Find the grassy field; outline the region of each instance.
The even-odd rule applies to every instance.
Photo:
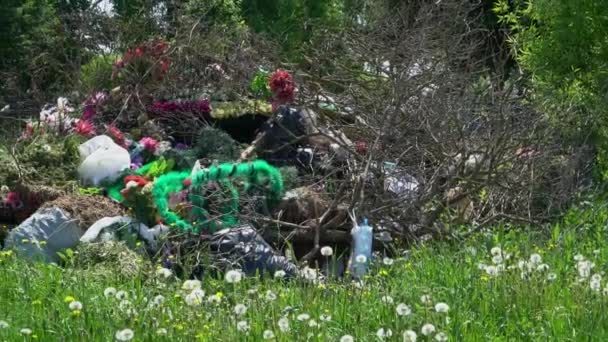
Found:
[[[201,283],[182,281],[160,270],[125,279],[112,272],[95,276],[93,272],[55,266],[22,262],[10,252],[3,252],[0,264],[0,340],[79,341],[103,341],[120,340],[149,341],[256,341],[267,339],[282,341],[403,341],[405,332],[421,341],[608,341],[607,288],[604,274],[608,253],[606,247],[606,211],[577,210],[573,212],[560,224],[539,233],[516,230],[480,234],[466,243],[437,243],[416,247],[400,258],[390,259],[377,258],[368,278],[361,284],[335,280],[317,284],[273,279],[229,277],[225,279],[202,279]]]

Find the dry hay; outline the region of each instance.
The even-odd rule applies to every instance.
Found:
[[[129,279],[139,275],[145,270],[151,268],[141,255],[134,251],[128,248],[124,242],[107,241],[96,243],[85,243],[80,245],[74,261],[75,268],[88,272],[89,275],[105,277],[109,276],[112,277],[117,276],[121,278]]]
[[[70,194],[58,198],[52,201],[46,203],[40,208],[46,208],[57,207],[65,211],[73,218],[77,220],[80,227],[84,230],[88,229],[91,225],[100,219],[105,217],[124,216],[128,213],[119,205],[108,198],[100,196]]]

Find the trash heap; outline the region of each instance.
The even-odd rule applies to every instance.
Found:
[[[103,104],[113,96],[105,91],[93,94],[80,107],[74,106],[64,97],[43,108],[38,119],[28,121],[12,152],[0,150],[2,192],[0,221],[10,228],[0,233],[4,249],[12,249],[25,258],[60,263],[64,252],[97,244],[120,241],[137,253],[156,260],[175,270],[194,269],[187,277],[238,267],[246,274],[283,272],[292,277],[299,277],[298,257],[306,256],[309,263],[322,259],[314,248],[315,242],[339,247],[346,252],[354,240],[354,249],[363,251],[366,260],[351,268],[356,276],[362,276],[371,256],[371,226],[355,224],[363,218],[349,217],[346,206],[340,203],[332,206],[330,198],[317,185],[305,184],[312,174],[327,174],[349,162],[349,150],[357,148],[345,135],[325,128],[317,114],[310,109],[293,107],[295,84],[289,72],[280,70],[272,74],[258,75],[254,81],[256,87],[266,87],[267,101],[249,100],[234,104],[222,103],[215,105],[206,98],[169,100],[153,100],[147,110],[147,120],[138,123],[128,131],[107,120]],[[190,129],[196,131],[193,137],[166,134],[170,119],[180,116],[185,120],[193,120]],[[391,191],[405,192],[414,191],[415,180],[405,184],[395,177],[388,179]],[[247,115],[257,117],[258,127],[247,127],[248,121],[240,122],[239,107]],[[314,222],[325,212],[323,236],[315,238]],[[185,266],[189,260],[206,260],[205,264]],[[295,251],[288,257],[287,241]],[[207,258],[192,257],[203,253]]]

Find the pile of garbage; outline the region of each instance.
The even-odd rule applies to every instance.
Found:
[[[343,203],[331,204],[330,198],[315,186],[302,182],[311,173],[326,174],[347,164],[355,145],[344,134],[325,128],[314,111],[287,105],[293,98],[294,85],[290,74],[283,70],[268,76],[272,114],[253,134],[245,126],[233,131],[227,119],[213,119],[213,106],[206,98],[189,101],[154,101],[149,111],[151,119],[142,125],[137,135],[122,131],[112,123],[96,121],[96,113],[110,95],[103,93],[94,94],[82,104],[80,119],[73,115],[79,111],[64,98],[58,99],[57,104],[44,107],[38,120],[28,122],[16,146],[23,149],[36,148],[35,159],[33,169],[56,168],[73,169],[60,176],[61,183],[40,177],[18,164],[15,168],[16,177],[3,179],[0,220],[15,225],[6,235],[2,247],[13,250],[23,257],[46,262],[60,263],[62,251],[118,241],[147,257],[159,259],[167,268],[186,269],[180,262],[193,253],[206,253],[209,264],[195,266],[195,273],[239,267],[246,274],[283,272],[291,278],[303,275],[296,259],[306,254],[310,263],[319,252],[319,242],[352,251],[347,265],[354,276],[362,277],[372,257],[373,228],[362,218],[352,217]],[[175,137],[164,135],[157,119],[167,117],[169,112],[185,112],[205,119],[198,129],[198,134],[189,145]],[[392,174],[386,180],[386,188],[405,197],[416,191],[417,181]],[[321,214],[325,225],[323,236],[315,238],[314,222],[319,222]],[[285,248],[287,237],[300,252],[290,256]],[[242,130],[255,138],[248,144],[242,144]],[[54,153],[64,159],[47,157]]]

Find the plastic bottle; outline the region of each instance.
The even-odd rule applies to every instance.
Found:
[[[355,278],[362,278],[367,271],[368,266],[371,261],[372,255],[373,229],[368,223],[367,217],[363,219],[363,224],[354,226],[351,231],[352,239],[352,251],[350,265],[351,263],[351,272]]]

